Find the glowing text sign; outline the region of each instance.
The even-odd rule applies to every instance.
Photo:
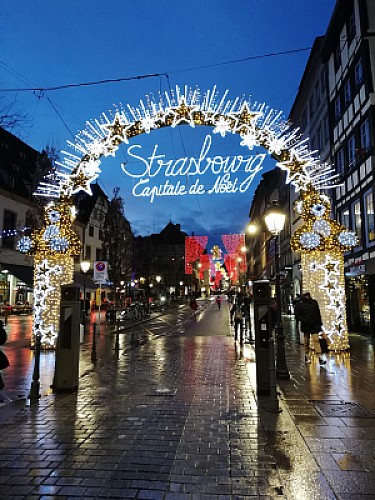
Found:
[[[132,165],[122,164],[122,169],[124,173],[132,178],[138,179],[132,190],[132,194],[137,197],[148,197],[152,203],[156,197],[213,194],[244,193],[248,190],[255,177],[262,169],[266,154],[258,154],[245,157],[241,155],[233,156],[209,156],[212,140],[211,135],[206,135],[198,158],[190,157],[184,157],[172,160],[168,160],[164,154],[158,154],[158,145],[155,145],[152,154],[147,157],[141,156],[142,145],[133,145],[128,147],[127,154],[135,160]],[[205,174],[210,174],[214,176],[214,181],[210,180],[210,185],[206,184],[202,178]],[[164,176],[165,182],[155,185],[151,182],[157,177]],[[187,181],[188,177],[193,179],[192,184]]]

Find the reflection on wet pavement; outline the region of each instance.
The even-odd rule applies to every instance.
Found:
[[[288,334],[286,351],[291,380],[278,382],[281,413],[271,412],[268,397],[257,398],[255,388],[255,355],[252,344],[247,343],[242,347],[234,343],[226,304],[219,310],[208,304],[196,322],[186,308],[132,327],[121,333],[103,323],[97,338],[97,361],[93,365],[91,358],[93,326],[88,326],[81,354],[81,376],[78,393],[57,395],[50,393],[54,358],[53,353],[43,353],[41,370],[43,394],[39,402],[28,407],[20,401],[0,407],[3,436],[0,442],[0,498],[43,496],[93,498],[106,497],[175,500],[266,498],[305,499],[336,499],[375,498],[375,436],[374,353],[372,340],[353,335],[351,353],[329,354],[326,367],[320,367],[316,358],[310,365],[305,365],[303,351],[297,342],[293,321],[285,317],[285,329]],[[17,399],[17,394],[28,392],[33,364],[33,352],[21,344],[27,341],[26,326],[18,325],[19,333],[10,340],[7,350],[12,363],[12,371],[6,374],[8,396]]]

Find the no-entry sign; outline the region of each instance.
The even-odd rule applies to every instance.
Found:
[[[94,281],[99,283],[103,283],[107,281],[108,279],[108,265],[107,261],[95,261],[94,264]]]

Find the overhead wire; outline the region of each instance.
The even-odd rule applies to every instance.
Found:
[[[300,48],[263,54],[258,54],[253,56],[249,56],[216,63],[212,63],[204,65],[195,66],[168,71],[155,73],[151,73],[133,76],[108,79],[104,79],[86,82],[72,83],[51,86],[49,87],[37,87],[13,88],[8,88],[0,89],[1,92],[28,92],[41,91],[48,92],[67,89],[100,85],[112,83],[118,83],[126,81],[139,80],[150,78],[158,78],[180,73],[194,71],[227,65],[256,60],[293,54],[303,52],[310,51],[313,47],[303,47],[305,48]]]

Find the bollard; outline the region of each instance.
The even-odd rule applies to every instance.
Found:
[[[39,380],[40,376],[40,365],[41,343],[41,339],[38,333],[35,338],[35,358],[33,374],[33,380],[31,384],[30,391],[28,397],[28,399],[32,400],[36,400],[40,398],[40,384]]]
[[[91,359],[92,363],[95,363],[97,359],[96,350],[96,323],[93,323],[93,337],[92,346]]]

